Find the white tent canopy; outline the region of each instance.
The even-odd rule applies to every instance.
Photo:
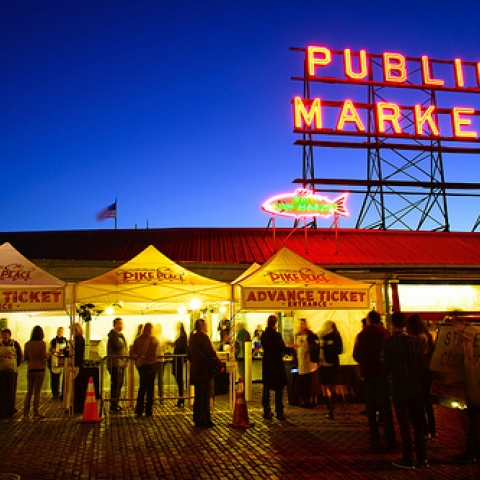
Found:
[[[312,310],[353,309],[368,309],[370,305],[370,285],[338,275],[312,263],[287,248],[283,248],[263,265],[248,276],[242,275],[235,283],[235,297],[240,300],[242,310],[253,311]]]
[[[174,262],[157,250],[154,246],[150,245],[143,251],[126,263],[111,271],[97,277],[77,283],[76,288],[76,303],[86,303],[112,305],[137,305],[137,309],[143,312],[167,310],[182,304],[188,307],[192,299],[197,299],[203,304],[219,303],[230,301],[230,284],[213,280],[190,271]]]
[[[66,283],[46,272],[34,264],[16,250],[10,243],[6,242],[0,246],[0,312],[60,311],[65,310],[66,302]]]

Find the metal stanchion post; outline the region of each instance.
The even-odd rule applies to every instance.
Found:
[[[245,391],[245,401],[252,401],[252,342],[248,340],[245,344],[245,377],[244,381]]]
[[[128,382],[127,395],[128,401],[127,399],[127,404],[129,407],[133,407],[134,403],[134,385],[135,377],[134,379],[135,372],[134,368],[135,364],[135,362],[133,358],[129,358],[128,367]]]

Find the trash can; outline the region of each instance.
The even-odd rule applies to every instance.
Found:
[[[0,418],[4,419],[12,417],[14,413],[15,403],[15,396],[17,373],[11,370],[5,369],[0,371]]]

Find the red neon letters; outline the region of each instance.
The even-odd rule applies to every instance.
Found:
[[[355,102],[350,99],[334,102],[315,97],[306,100],[298,96],[293,99],[295,130],[307,130],[319,133],[342,133],[346,134],[365,133],[369,113],[373,115],[376,131],[370,134],[408,137],[438,138],[462,141],[479,141],[478,132],[479,112],[470,107],[454,107],[439,109],[434,105],[416,104],[412,106],[403,106],[387,100],[369,104]],[[370,84],[395,87],[430,89],[480,93],[480,62],[463,62],[458,58],[451,61],[431,60],[425,55],[419,58],[412,58],[393,52],[371,55],[364,50],[353,52],[347,48],[342,51],[333,51],[323,46],[309,46],[306,50],[306,74],[310,79],[330,83],[355,83],[365,85]],[[336,56],[343,56],[343,79],[320,75],[323,69],[333,66]],[[433,62],[442,63],[444,69],[451,69],[450,77],[441,78],[434,75],[432,66]],[[374,79],[372,70],[374,61],[377,74],[380,67],[383,75],[383,83]],[[448,122],[439,121],[440,114],[450,117],[451,132],[447,133],[441,131],[448,128]],[[326,114],[326,107],[336,109],[334,125],[331,119],[331,110]],[[471,84],[472,76],[475,76],[475,85]],[[418,76],[421,80],[413,82]]]

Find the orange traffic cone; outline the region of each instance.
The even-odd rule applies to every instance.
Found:
[[[89,380],[83,412],[82,419],[77,420],[77,423],[98,423],[103,421],[103,418],[99,418],[98,415],[97,404],[95,396],[94,382],[93,377],[90,377]]]
[[[237,428],[248,428],[254,426],[249,422],[247,408],[244,393],[244,383],[242,378],[240,378],[238,384],[236,391],[235,408],[234,407],[233,423],[229,424],[229,426]]]

